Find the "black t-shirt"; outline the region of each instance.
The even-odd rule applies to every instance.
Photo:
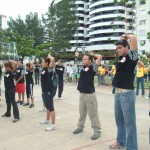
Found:
[[[133,51],[129,51],[129,52],[126,56],[122,57],[123,56],[119,57],[118,62],[116,65],[116,73],[112,82],[112,84],[114,87],[126,89],[134,89],[133,80],[134,82],[134,73],[135,67],[137,63],[138,59],[138,55],[137,51],[131,52]]]
[[[92,65],[88,67],[83,67],[83,68],[80,73],[80,76],[77,89],[79,91],[82,93],[84,93],[88,94],[93,93],[95,92],[94,81],[94,77],[96,73],[97,66],[96,65]]]
[[[22,75],[22,71],[23,73],[25,71],[23,67],[17,67],[15,77],[16,82],[20,77]],[[24,83],[25,82],[24,77],[17,83]]]
[[[59,79],[59,81],[63,81],[63,76],[65,67],[62,65],[63,66],[56,65],[55,70],[58,75]]]
[[[33,76],[33,70],[26,70],[25,75],[26,81],[26,85],[33,84],[33,79],[32,74]]]
[[[36,73],[40,73],[40,65],[36,64],[38,65],[35,65],[35,69],[34,72]]]
[[[42,68],[41,77],[41,84],[42,92],[53,92],[54,86],[53,88],[52,80],[53,74],[53,70],[49,68],[44,68],[43,70]]]
[[[15,88],[14,80],[15,74],[12,72],[11,71],[7,71],[6,73],[5,71],[4,78],[4,84],[6,89]]]

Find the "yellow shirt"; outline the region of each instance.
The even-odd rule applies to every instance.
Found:
[[[144,74],[148,74],[148,68],[145,68],[144,66]]]
[[[106,69],[101,67],[100,70],[100,75],[105,75],[106,71]]]
[[[102,67],[101,65],[99,68],[98,66],[98,72],[100,75],[100,71]]]
[[[143,77],[144,75],[144,67],[138,67],[137,70],[137,77]]]
[[[112,67],[112,75],[115,75],[116,71],[116,66],[114,64]]]

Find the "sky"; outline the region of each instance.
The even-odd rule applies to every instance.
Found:
[[[20,15],[22,19],[24,19],[26,14],[29,14],[31,12],[37,12],[39,15],[40,18],[42,14],[43,13],[47,12],[49,6],[51,1],[53,0],[0,0],[0,14],[5,15],[6,15],[9,20],[9,17],[12,17],[13,19],[17,18],[18,15]]]

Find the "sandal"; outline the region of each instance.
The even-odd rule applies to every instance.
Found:
[[[119,145],[119,143],[115,143],[109,146],[110,149],[125,149],[127,147]]]

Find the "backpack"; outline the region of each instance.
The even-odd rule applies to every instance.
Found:
[[[59,77],[58,77],[57,73],[54,72],[52,81],[54,88],[58,85],[59,81]]]

